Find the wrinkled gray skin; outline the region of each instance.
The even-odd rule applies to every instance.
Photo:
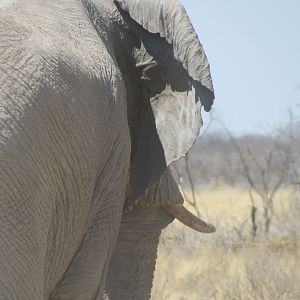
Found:
[[[202,48],[180,3],[175,0],[118,1],[118,6],[110,0],[0,0],[0,269],[0,300],[83,299],[102,299],[105,289],[110,299],[149,299],[160,231],[173,220],[161,206],[183,201],[167,166],[187,152],[194,142],[201,125],[200,104],[208,111],[214,99],[208,64]]]

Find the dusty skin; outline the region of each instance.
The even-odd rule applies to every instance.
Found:
[[[193,144],[202,125],[200,113],[201,106],[209,112],[214,96],[209,66],[203,49],[183,7],[178,0],[113,1],[109,0],[0,0],[0,257],[0,300],[22,300],[103,299],[104,291],[111,300],[149,300],[160,232],[174,219],[162,207],[182,204],[183,199],[167,167],[188,152]]]

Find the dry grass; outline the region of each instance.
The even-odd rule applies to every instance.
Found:
[[[227,231],[236,228],[241,230],[243,226],[251,226],[250,217],[251,208],[252,204],[249,195],[248,190],[224,186],[220,186],[219,188],[215,188],[199,189],[199,191],[196,195],[196,199],[200,209],[200,214],[204,217],[217,224],[222,235]],[[281,233],[284,229],[289,230],[289,218],[291,218],[291,211],[290,207],[292,204],[293,191],[288,189],[283,189],[278,192],[277,196],[274,200],[275,219],[273,221],[273,231],[275,230],[274,225]],[[258,223],[262,222],[263,212],[262,204],[256,194],[254,194],[255,205],[258,209],[257,217],[258,219]],[[186,197],[191,198],[192,194],[189,192],[185,192]]]
[[[299,222],[300,211],[296,212],[290,207],[296,207],[290,190],[282,190],[276,200],[275,206],[276,210],[276,218],[273,223],[271,236],[265,237],[261,234],[254,240],[250,238],[251,234],[251,223],[249,218],[251,205],[248,195],[246,191],[222,187],[218,189],[201,191],[199,202],[201,209],[201,214],[211,222],[218,224],[218,233],[214,235],[207,235],[196,233],[176,222],[165,231],[161,240],[152,295],[152,300],[162,300],[166,299],[179,300],[224,299],[263,299],[267,300],[280,299],[284,300],[295,299],[300,300],[300,254],[299,241],[295,227]]]

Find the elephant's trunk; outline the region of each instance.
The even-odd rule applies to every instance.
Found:
[[[181,204],[180,204],[175,203],[164,207],[168,213],[178,220],[182,223],[194,230],[205,233],[212,233],[216,231],[216,230],[215,226],[204,221],[190,212]]]
[[[106,291],[110,300],[141,300],[150,299],[150,297],[159,241],[161,230],[174,220],[164,209],[157,207],[135,207],[135,209],[123,215],[119,234],[109,266],[106,282]]]

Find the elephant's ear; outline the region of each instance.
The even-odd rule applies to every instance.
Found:
[[[174,188],[170,173],[166,170],[170,164],[186,154],[196,140],[202,125],[201,114],[201,105],[208,112],[213,104],[214,94],[209,66],[207,59],[201,44],[182,5],[176,0],[115,0],[121,10],[126,11],[128,16],[127,21],[128,28],[139,41],[132,51],[138,75],[141,91],[137,96],[138,100],[130,105],[139,112],[130,117],[130,113],[135,109],[129,109],[129,122],[131,126],[132,148],[131,168],[128,189],[128,207],[143,197],[154,199],[151,205],[169,204],[173,201],[178,202],[182,200],[180,196],[171,192]],[[157,198],[154,194],[160,194]]]
[[[183,67],[187,70],[189,76],[206,88],[208,93],[205,95],[207,99],[200,99],[206,111],[210,110],[213,103],[214,93],[210,70],[208,61],[202,46],[184,8],[178,0],[115,0],[123,10],[127,11],[133,20],[140,24],[144,29],[151,33],[158,33],[160,37],[165,38],[168,43],[172,45],[175,59],[182,63]]]

